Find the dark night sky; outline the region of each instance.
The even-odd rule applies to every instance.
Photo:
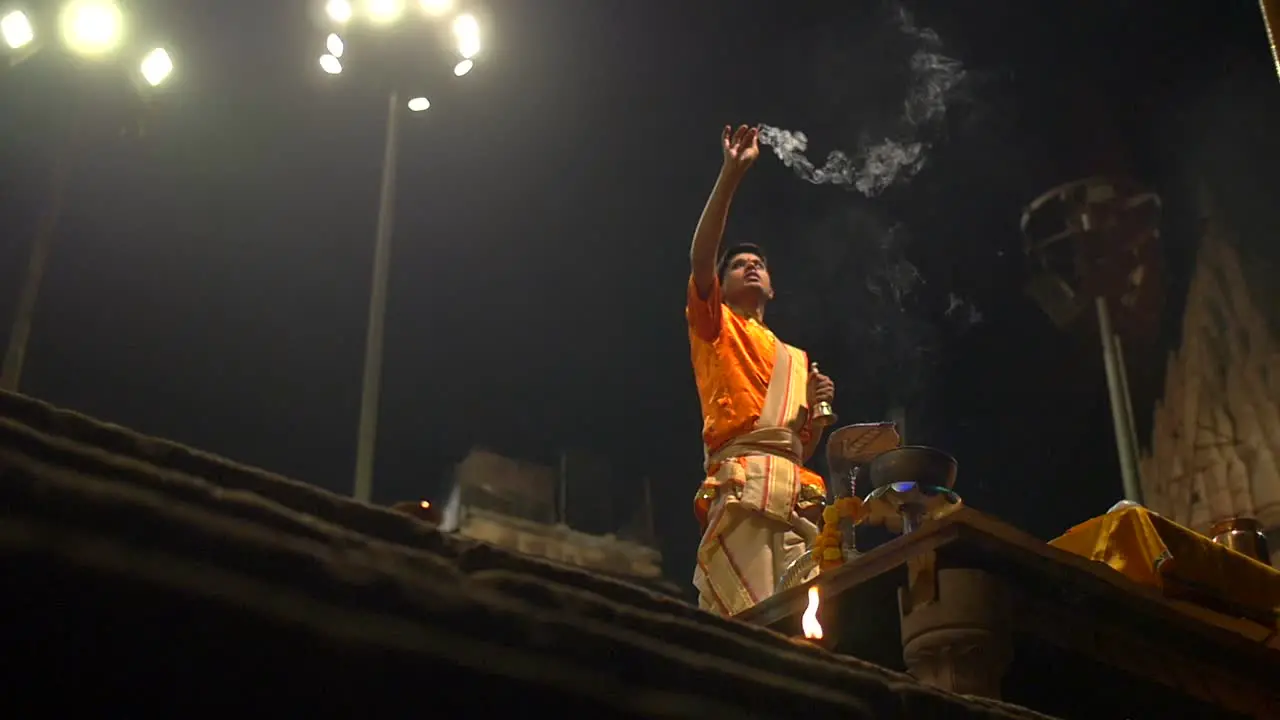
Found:
[[[816,159],[884,122],[901,104],[908,45],[876,3],[638,2],[630,0],[494,0],[484,7],[486,50],[473,74],[436,93],[430,112],[404,117],[375,500],[442,495],[444,473],[476,442],[529,458],[550,460],[563,447],[588,449],[611,461],[620,506],[636,500],[639,477],[651,477],[669,575],[686,585],[696,536],[689,500],[700,477],[699,420],[682,313],[689,238],[719,164],[718,131],[726,123],[765,122],[809,133]],[[23,391],[49,401],[346,493],[351,487],[385,101],[376,77],[324,77],[314,62],[325,33],[311,23],[306,2],[133,2],[180,52],[181,82],[146,112],[145,135],[117,132],[134,108],[114,84],[63,66],[52,52],[0,74],[0,313],[6,334],[31,239],[48,198],[54,149],[66,145],[74,115],[79,139],[31,345]],[[1277,86],[1255,2],[923,0],[906,4],[968,71],[921,175],[875,199],[799,181],[765,151],[735,204],[728,235],[769,246],[781,294],[769,318],[783,337],[807,348],[835,379],[842,421],[875,420],[886,413],[886,388],[914,386],[911,440],[942,446],[961,459],[959,490],[969,503],[1046,538],[1106,508],[1121,495],[1099,352],[1057,331],[1019,289],[1024,276],[1017,222],[1022,206],[1049,187],[1107,165],[1125,167],[1165,196],[1173,326],[1191,245],[1188,168],[1212,155],[1235,176],[1245,172],[1208,148],[1207,135],[1246,137],[1277,126]],[[925,280],[903,314],[874,309],[858,251],[894,224],[910,239],[906,252]],[[982,322],[961,325],[942,315],[951,292],[979,308]],[[870,342],[866,326],[888,324],[892,343]],[[1162,362],[1130,371],[1157,382]],[[1151,401],[1139,398],[1140,423]]]

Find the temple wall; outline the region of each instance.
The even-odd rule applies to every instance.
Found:
[[[1144,503],[1151,509],[1200,532],[1207,532],[1213,522],[1235,516],[1256,517],[1267,531],[1272,563],[1280,566],[1280,374],[1280,347],[1263,310],[1247,285],[1241,259],[1225,229],[1210,217],[1204,220],[1204,230],[1188,294],[1179,348],[1168,357],[1163,398],[1156,403],[1150,447],[1141,455],[1140,466]]]

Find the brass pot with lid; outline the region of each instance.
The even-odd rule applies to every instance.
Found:
[[[1216,543],[1247,556],[1264,564],[1271,565],[1267,541],[1261,525],[1256,519],[1244,517],[1235,517],[1217,521],[1211,525],[1208,535]]]

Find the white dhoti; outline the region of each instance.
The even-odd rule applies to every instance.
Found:
[[[818,532],[817,525],[795,514],[786,524],[743,503],[726,488],[712,505],[708,518],[708,526],[699,545],[698,562],[693,582],[699,593],[699,607],[726,616],[733,616],[773,595],[778,578],[811,544]]]
[[[703,498],[714,498],[708,511],[706,526],[698,551],[693,583],[699,592],[699,606],[727,616],[736,615],[773,594],[778,577],[817,538],[817,525],[799,515],[799,508],[820,502],[822,496],[801,482],[800,466],[802,446],[798,433],[807,420],[806,387],[808,370],[804,353],[779,341],[775,361],[759,418],[754,429],[713,450],[707,448],[704,466],[706,476],[700,491]]]

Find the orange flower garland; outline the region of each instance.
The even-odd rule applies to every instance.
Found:
[[[855,525],[862,521],[865,516],[862,500],[855,496],[840,498],[823,510],[823,527],[813,544],[813,556],[817,559],[819,571],[823,572],[839,566],[843,563],[843,553],[841,547],[841,538],[840,519],[845,518],[851,519]]]

